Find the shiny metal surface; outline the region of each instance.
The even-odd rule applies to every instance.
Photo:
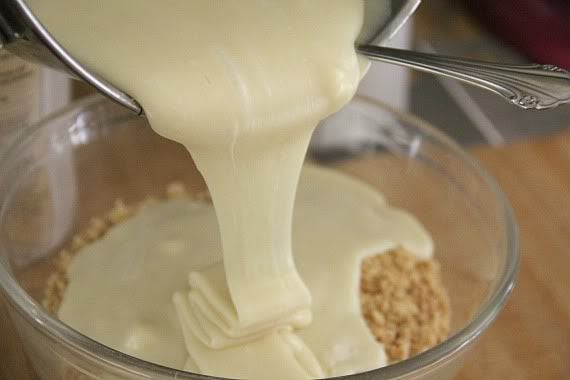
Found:
[[[103,94],[141,116],[144,111],[135,99],[87,69],[62,47],[50,34],[26,4],[25,0],[0,0],[0,47],[4,47],[14,53],[26,59],[45,64],[54,68],[62,70],[90,84]],[[389,19],[379,25],[374,25],[374,18],[366,17],[370,22],[365,27],[359,41],[363,43],[378,44],[393,36],[420,4],[421,0],[393,0],[391,3],[392,13]],[[375,1],[369,0],[368,3]]]
[[[383,0],[365,0],[365,17],[363,29],[357,41],[357,45],[365,44],[378,46],[386,42],[392,38],[409,19],[420,5],[423,0],[391,0],[389,5],[391,12],[387,19],[378,19],[378,13],[375,9],[377,2]]]
[[[390,4],[392,11],[387,20],[379,20],[373,16],[377,0],[367,0],[366,5],[366,19],[362,34],[357,42],[359,52],[375,60],[401,65],[427,72],[459,80],[491,91],[502,96],[512,103],[524,109],[548,109],[570,101],[570,74],[566,71],[550,65],[531,65],[521,66],[471,61],[461,59],[379,47],[378,45],[390,39],[410,17],[419,5],[422,0],[393,0]],[[49,33],[31,11],[24,0],[0,0],[0,45],[29,60],[37,61],[55,68],[63,69],[72,75],[85,81],[110,98],[138,114],[143,114],[142,107],[130,96],[103,79],[88,70],[71,56]]]
[[[531,64],[527,65],[514,65],[467,60],[463,59],[389,48],[367,45],[358,46],[358,52],[374,60],[406,66],[415,69],[459,80],[493,92],[501,96],[510,102],[524,109],[548,109],[570,102],[570,72],[552,65]]]
[[[86,69],[81,63],[76,60],[55,40],[27,6],[24,0],[0,0],[0,45],[25,59],[41,63],[66,72],[88,83],[108,97],[138,114],[143,114],[142,107],[131,97],[100,77]]]
[[[86,82],[111,99],[140,115],[144,112],[136,100],[107,81],[88,70],[61,46],[51,35],[29,8],[24,0],[0,0],[0,47],[4,47],[14,53],[26,59],[44,64],[57,69],[65,71],[73,76]],[[379,22],[373,17],[368,16],[365,21],[367,22],[359,39],[359,43],[376,44],[382,43],[392,37],[407,20],[419,5],[422,0],[392,0],[390,5],[392,10],[390,17],[386,20]],[[367,0],[367,15],[369,15],[374,7],[374,2],[380,0]]]

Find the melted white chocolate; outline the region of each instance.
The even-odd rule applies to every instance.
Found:
[[[85,248],[72,264],[69,274],[70,282],[59,314],[61,319],[85,334],[118,350],[155,362],[177,368],[185,368],[212,375],[257,379],[283,379],[310,378],[348,374],[375,368],[386,364],[383,347],[376,342],[367,327],[360,311],[359,294],[359,277],[361,261],[366,256],[384,252],[400,245],[422,258],[430,258],[433,249],[431,240],[419,223],[406,213],[388,206],[380,194],[363,184],[331,170],[305,167],[296,199],[293,228],[293,248],[298,268],[313,297],[313,323],[300,329],[269,326],[263,334],[251,336],[219,349],[202,340],[195,329],[204,329],[206,334],[230,341],[236,338],[214,323],[195,326],[193,314],[200,307],[190,307],[189,296],[198,288],[209,287],[207,303],[218,303],[230,321],[235,315],[221,268],[221,245],[213,205],[181,200],[175,200],[145,207],[135,217],[115,227],[101,240]],[[192,286],[187,283],[189,271],[190,278],[199,275],[205,283],[191,280]],[[223,320],[223,312],[206,319],[210,321]],[[268,289],[261,297],[271,298],[272,292]],[[212,313],[210,308],[202,308],[203,313]],[[169,302],[174,294],[174,303]]]
[[[211,207],[186,204],[170,211],[142,212],[159,225],[142,222],[137,233],[124,233],[121,247],[109,245],[111,264],[92,257],[91,268],[76,269],[62,312],[62,318],[83,332],[121,350],[179,369],[184,363],[203,372],[253,378],[275,378],[273,362],[249,364],[254,352],[265,352],[283,366],[285,379],[358,372],[385,364],[382,347],[374,343],[357,310],[356,276],[362,247],[343,244],[347,242],[368,243],[362,236],[371,230],[350,227],[344,236],[323,228],[333,228],[323,210],[334,209],[331,200],[320,200],[321,194],[312,192],[312,205],[300,206],[299,213],[314,207],[313,227],[301,222],[315,243],[300,237],[294,263],[291,234],[295,193],[304,157],[312,133],[318,122],[341,108],[354,94],[368,62],[358,57],[353,46],[364,22],[364,0],[49,0],[30,0],[33,9],[62,45],[89,68],[136,98],[142,105],[151,124],[157,133],[186,145],[209,186],[217,219]],[[380,233],[367,248],[381,250],[396,242],[414,243],[413,221],[378,206],[385,221]],[[121,306],[106,317],[81,301],[84,296],[95,304],[101,293]],[[171,298],[175,291],[186,288],[184,279],[190,270],[189,292],[176,293],[175,299],[190,359],[183,354],[184,344]],[[372,216],[339,206],[336,218],[348,220],[352,226],[365,227],[352,219]],[[318,272],[319,244],[325,244],[329,255],[327,272]],[[101,289],[80,285],[101,278],[106,270],[111,275]],[[345,196],[360,211],[358,204],[374,198]],[[223,263],[206,269],[211,260],[222,251]],[[164,258],[140,243],[158,244]],[[180,233],[186,236],[164,245],[165,238]],[[218,225],[221,236],[208,239]],[[343,288],[330,284],[339,280]],[[185,222],[171,224],[172,218]],[[193,220],[205,223],[198,228]],[[177,264],[171,273],[171,260]],[[201,236],[191,230],[197,227]]]

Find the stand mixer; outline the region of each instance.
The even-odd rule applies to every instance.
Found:
[[[363,30],[357,42],[357,51],[371,59],[404,66],[434,74],[441,75],[483,88],[501,96],[510,102],[524,109],[546,109],[570,102],[570,72],[552,65],[544,64],[516,65],[482,62],[388,48],[378,46],[391,38],[409,18],[420,4],[422,0],[392,0],[388,2],[392,12],[387,20],[379,20],[374,17],[379,0],[366,0],[366,15]],[[86,82],[111,99],[139,115],[144,114],[144,110],[136,100],[104,79],[92,72],[73,57],[49,33],[24,0],[0,0],[0,46],[25,59],[42,63],[67,72],[71,75]]]

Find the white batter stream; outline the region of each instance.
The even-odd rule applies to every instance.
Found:
[[[58,40],[84,64],[139,100],[152,126],[160,134],[185,145],[206,180],[216,209],[196,204],[177,202],[149,208],[82,253],[74,263],[60,318],[79,330],[110,346],[157,363],[221,376],[257,379],[301,379],[346,374],[375,368],[385,364],[384,352],[369,333],[360,314],[357,284],[361,257],[403,244],[422,257],[431,255],[431,240],[413,218],[384,207],[380,196],[347,179],[310,168],[299,193],[293,224],[293,208],[299,175],[311,135],[318,122],[338,110],[351,99],[368,64],[355,53],[354,44],[364,22],[363,0],[296,0],[280,1],[242,0],[30,0],[33,9]]]

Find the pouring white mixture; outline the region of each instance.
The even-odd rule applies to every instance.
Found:
[[[186,205],[143,212],[138,227],[123,226],[77,258],[70,274],[70,283],[60,313],[61,319],[99,341],[152,362],[214,375],[255,379],[300,379],[348,374],[386,365],[382,346],[375,343],[360,314],[357,285],[361,255],[381,252],[402,244],[421,257],[431,256],[431,240],[411,217],[384,207],[378,195],[343,177],[311,169],[297,202],[295,230],[292,240],[293,207],[299,175],[311,134],[318,122],[338,110],[351,99],[368,64],[355,53],[354,44],[364,21],[364,2],[360,0],[217,1],[209,0],[32,0],[32,8],[60,42],[81,62],[139,100],[154,130],[186,146],[207,182],[215,206],[216,220],[211,209]],[[183,246],[184,256],[177,261],[168,256],[170,242],[175,247]],[[296,241],[298,271],[295,266],[291,242]],[[179,272],[190,273],[190,289],[185,290],[185,278]],[[104,286],[97,286],[103,273],[107,273]],[[340,249],[337,262],[330,249]],[[336,224],[352,227],[342,233]],[[220,249],[223,253],[223,264],[218,262]],[[217,221],[221,235],[215,235]]]

